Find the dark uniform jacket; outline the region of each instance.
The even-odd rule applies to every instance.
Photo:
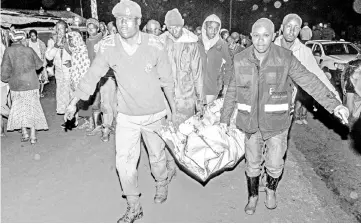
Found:
[[[268,139],[290,128],[291,122],[291,114],[293,105],[292,94],[294,85],[293,82],[297,84],[313,97],[328,111],[332,112],[340,103],[332,92],[313,74],[306,69],[289,50],[279,47],[272,43],[268,54],[261,65],[254,54],[254,47],[252,46],[238,54],[234,58],[234,67],[235,71],[231,78],[229,87],[225,97],[223,109],[220,122],[229,124],[230,118],[236,105],[238,109],[238,114],[236,122],[237,127],[246,133],[251,134],[260,131],[264,139]]]

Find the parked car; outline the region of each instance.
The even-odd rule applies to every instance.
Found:
[[[329,78],[331,82],[339,92],[342,97],[341,82],[341,75],[343,67],[343,64],[347,63],[352,60],[356,58],[361,54],[361,50],[354,44],[350,42],[344,41],[317,40],[306,41],[305,45],[311,49],[315,58],[320,67],[326,74]]]

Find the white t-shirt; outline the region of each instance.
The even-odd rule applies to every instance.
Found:
[[[29,43],[29,47],[33,49],[39,57],[41,60],[42,58],[40,49],[40,45],[38,41],[36,42],[35,43],[30,40]]]

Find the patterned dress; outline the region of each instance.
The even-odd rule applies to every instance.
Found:
[[[15,130],[20,129],[24,127],[32,128],[33,126],[37,130],[47,130],[48,128],[47,122],[41,105],[40,100],[39,89],[23,91],[10,91],[12,102],[12,104],[10,112],[7,126],[7,130],[12,131],[10,130]]]
[[[72,32],[68,33],[68,37],[70,37],[74,46],[69,48],[71,49],[72,55],[72,59],[71,57],[72,66],[70,70],[70,86],[72,91],[76,91],[75,90],[80,80],[84,75],[86,73],[90,66],[90,60],[88,56],[88,52],[85,44],[81,36],[78,32]]]

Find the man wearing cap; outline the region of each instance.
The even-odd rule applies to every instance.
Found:
[[[149,34],[152,34],[156,36],[159,36],[161,33],[161,26],[159,22],[155,20],[149,20],[144,28],[146,29],[143,31]]]
[[[138,176],[137,165],[140,155],[140,140],[142,136],[147,146],[152,173],[156,181],[156,193],[154,199],[154,203],[162,203],[167,200],[168,187],[165,150],[164,152],[165,142],[154,132],[160,129],[166,115],[162,86],[172,111],[174,111],[174,96],[173,91],[174,87],[171,69],[166,52],[163,45],[156,36],[140,32],[139,28],[141,21],[141,7],[136,3],[129,0],[122,0],[114,7],[112,12],[116,19],[116,23],[119,33],[115,35],[110,35],[102,40],[99,44],[99,50],[89,70],[81,80],[75,93],[75,97],[67,108],[65,119],[72,118],[76,110],[76,102],[80,99],[87,100],[94,91],[100,78],[106,74],[109,68],[113,69],[118,86],[118,108],[116,134],[116,165],[123,193],[127,200],[128,206],[125,214],[117,222],[133,222],[143,216],[143,211],[139,200],[140,192],[138,186]]]
[[[204,103],[202,67],[197,41],[198,41],[198,37],[190,31],[184,28],[183,29],[184,21],[179,11],[176,8],[167,12],[165,17],[165,21],[168,31],[162,34],[160,38],[165,45],[172,68],[172,74],[175,85],[175,118],[174,125],[177,127],[186,120],[194,115],[197,111],[201,111]],[[168,177],[170,181],[176,172],[176,165],[172,156],[166,150],[167,158]]]
[[[236,126],[246,133],[245,149],[246,163],[246,175],[248,190],[248,203],[245,208],[245,212],[250,215],[254,214],[257,205],[260,176],[264,165],[266,174],[266,197],[265,204],[267,208],[274,209],[277,205],[275,192],[284,166],[284,157],[287,150],[287,144],[288,134],[291,123],[292,92],[294,87],[293,81],[312,96],[328,111],[341,119],[343,123],[347,123],[348,111],[339,101],[333,93],[312,73],[305,68],[290,51],[271,43],[275,36],[273,22],[266,18],[261,18],[253,24],[251,33],[253,45],[234,57],[234,67],[235,73],[231,77],[230,83],[224,101],[223,110],[221,114],[221,127],[226,130],[235,107],[239,108],[236,120]],[[266,154],[262,155],[264,150]]]
[[[274,42],[277,45],[283,47],[292,51],[294,56],[300,61],[303,66],[313,73],[326,85],[329,90],[333,92],[339,101],[341,102],[341,100],[338,93],[325,74],[320,68],[317,63],[312,53],[311,49],[307,47],[297,38],[299,34],[301,29],[302,19],[296,14],[289,14],[284,17],[281,27],[281,30],[283,34],[277,38]],[[314,100],[309,98],[302,88],[298,88],[297,94],[297,98],[295,106],[295,124],[303,124],[307,125],[307,110],[305,106],[303,106],[300,100],[304,99],[305,100],[313,101]]]

